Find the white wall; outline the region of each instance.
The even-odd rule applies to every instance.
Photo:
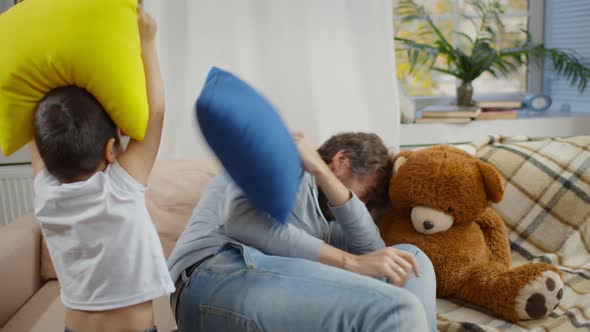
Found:
[[[13,0],[0,0],[0,13],[9,8],[13,4]]]
[[[215,65],[234,72],[261,91],[278,109],[290,129],[305,132],[316,145],[340,131],[372,131],[380,135],[389,146],[399,145],[399,116],[394,64],[391,0],[360,1],[356,0],[180,0],[154,0],[145,2],[146,9],[154,15],[159,24],[158,43],[166,87],[167,111],[164,133],[159,159],[193,157],[207,154],[208,150],[195,124],[193,105],[202,87],[206,74],[211,66]]]
[[[10,156],[8,157],[4,156],[0,151],[0,166],[8,164],[26,163],[30,162],[29,152],[28,151],[28,147],[26,146],[21,149]]]

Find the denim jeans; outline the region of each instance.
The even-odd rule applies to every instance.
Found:
[[[204,262],[192,272],[179,296],[177,306],[177,320],[179,331],[345,331],[436,331],[435,293],[436,283],[433,267],[427,256],[414,245],[398,245],[393,247],[415,253],[422,276],[418,278],[412,275],[402,288],[379,280],[308,260],[267,255],[249,246],[228,245],[217,254]]]

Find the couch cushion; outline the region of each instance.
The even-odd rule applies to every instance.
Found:
[[[472,331],[476,330],[495,331],[520,331],[525,329],[549,331],[564,331],[587,330],[590,325],[590,135],[567,138],[548,138],[530,139],[526,137],[503,137],[497,136],[475,143],[478,157],[496,167],[505,181],[505,195],[502,201],[491,206],[504,220],[507,227],[512,251],[513,265],[518,266],[526,263],[539,261],[551,263],[564,272],[564,296],[558,308],[548,317],[539,320],[523,321],[513,325],[483,313],[443,300],[438,300],[439,329],[446,331]]]
[[[507,142],[501,138],[479,149],[477,156],[496,167],[505,181],[505,195],[501,203],[491,205],[502,217],[511,232],[512,248],[536,256],[548,253],[558,255],[550,261],[573,267],[580,267],[585,264],[590,264],[590,233],[583,231],[590,221],[590,136],[580,136],[575,138],[561,139],[524,139],[517,141]],[[572,241],[579,241],[575,245]]]
[[[2,332],[10,332],[15,331],[24,332],[29,331],[33,332],[52,331],[63,331],[65,310],[59,299],[59,294],[60,288],[57,281],[51,281],[47,283],[31,298],[20,309],[2,328]]]
[[[155,166],[148,182],[148,190],[146,196],[146,203],[150,214],[158,232],[163,246],[165,256],[168,257],[180,235],[185,228],[193,209],[211,180],[219,170],[219,164],[212,159],[203,159],[199,160],[186,160],[158,161]]]
[[[175,331],[177,327],[170,305],[170,300],[168,296],[158,298],[154,301],[154,305],[155,323],[157,327],[159,332],[166,332]]]
[[[64,327],[65,309],[59,298],[60,288],[59,283],[54,280],[46,283],[2,328],[0,332],[34,332],[63,331]],[[155,320],[158,331],[168,332],[174,330],[176,326],[170,309],[168,297],[157,298],[154,304]]]
[[[44,236],[41,236],[42,241],[41,242],[41,255],[40,274],[42,281],[45,282],[51,280],[56,280],[57,276],[52,262],[49,254],[46,242]]]
[[[0,273],[0,327],[41,287],[39,275],[40,228],[32,213],[16,220],[0,229],[0,266],[3,267]]]
[[[148,190],[146,194],[146,204],[153,222],[159,234],[165,256],[169,256],[175,244],[185,227],[194,207],[209,183],[221,167],[214,159],[196,159],[194,160],[180,160],[158,161],[155,164],[148,182]],[[43,242],[41,253],[41,276],[43,280],[57,279],[56,274],[45,244]]]

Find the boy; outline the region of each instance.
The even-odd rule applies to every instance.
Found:
[[[138,9],[138,22],[149,104],[149,122],[144,141],[130,140],[126,151],[123,147],[118,129],[95,98],[83,89],[71,86],[50,91],[38,105],[35,115],[35,140],[30,146],[34,170],[35,210],[62,288],[60,297],[66,308],[65,322],[67,331],[155,331],[152,304],[152,299],[172,293],[174,287],[167,269],[160,242],[145,205],[146,184],[158,151],[162,131],[164,108],[164,94],[155,45],[156,24],[149,15]]]

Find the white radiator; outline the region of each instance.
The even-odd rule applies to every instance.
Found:
[[[7,224],[13,221],[17,218],[33,210],[33,181],[34,177],[31,165],[16,165],[14,166],[0,166],[0,226]]]

